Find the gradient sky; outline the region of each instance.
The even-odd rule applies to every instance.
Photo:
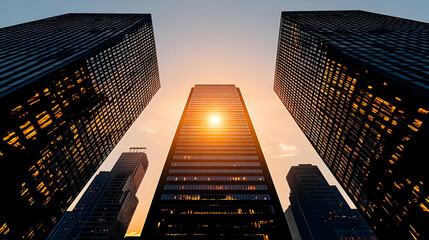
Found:
[[[309,163],[318,165],[330,184],[338,184],[273,91],[275,65],[278,35],[281,11],[356,9],[369,11],[427,22],[429,21],[429,0],[410,0],[406,1],[390,0],[299,0],[295,1],[287,0],[280,1],[268,0],[155,0],[149,1],[135,0],[0,0],[0,27],[4,27],[70,12],[107,13],[152,13],[161,83],[161,88],[150,103],[109,156],[99,170],[110,170],[121,153],[128,150],[129,146],[144,146],[148,148],[149,167],[137,195],[140,201],[129,229],[128,233],[140,233],[174,135],[191,88],[197,83],[223,83],[234,84],[240,88],[284,209],[289,205],[289,188],[285,179],[290,166],[302,163]]]

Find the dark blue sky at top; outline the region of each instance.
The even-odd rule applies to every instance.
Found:
[[[293,1],[287,0],[280,1],[274,0],[199,0],[195,1],[189,0],[154,0],[150,1],[144,0],[76,0],[72,1],[60,0],[0,0],[0,27],[8,26],[51,16],[72,12],[103,12],[130,13],[149,12],[154,14],[167,15],[175,15],[179,12],[186,13],[190,17],[195,14],[195,18],[199,16],[198,12],[208,12],[212,11],[221,17],[223,9],[236,9],[236,11],[244,11],[247,9],[261,10],[262,14],[264,9],[277,9],[277,11],[288,10],[322,10],[345,9],[355,9],[371,11],[427,22],[429,18],[429,1],[425,0],[342,0],[297,0]]]

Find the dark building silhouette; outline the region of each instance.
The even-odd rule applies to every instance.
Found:
[[[151,16],[147,14],[68,14],[0,29],[0,112],[2,116],[0,127],[0,181],[6,184],[2,188],[0,204],[0,237],[7,239],[44,239],[88,181],[160,87]]]
[[[289,223],[288,213],[292,216],[291,220],[294,221],[299,231],[300,239],[319,240],[351,239],[370,240],[376,240],[375,234],[371,230],[365,221],[356,209],[351,209],[335,186],[330,186],[317,167],[318,166],[306,165],[292,166],[287,176],[287,180],[290,187],[290,206],[286,212],[286,215]]]
[[[148,160],[146,154],[142,151],[146,148],[131,148],[129,152],[122,153],[117,162],[110,172],[100,172],[94,179],[77,204],[73,211],[66,212],[59,222],[48,236],[47,240],[96,239],[105,239],[113,240],[124,239],[125,234],[138,203],[138,199],[135,195],[147,169],[148,165]]]
[[[290,239],[290,235],[282,209],[251,121],[239,89],[232,85],[196,85],[191,91],[171,147],[142,232],[142,239],[258,239],[265,240],[272,239]]]
[[[421,166],[428,147],[429,79],[428,63],[429,59],[429,25],[425,23],[361,11],[323,11],[319,12],[283,12],[281,20],[274,90],[323,160],[346,191],[379,239],[423,239],[429,237],[428,229],[429,215],[428,170]]]

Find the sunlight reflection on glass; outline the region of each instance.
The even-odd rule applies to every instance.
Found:
[[[213,125],[219,125],[220,123],[220,118],[217,116],[211,116],[210,119],[210,123]]]

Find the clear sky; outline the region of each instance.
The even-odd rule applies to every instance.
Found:
[[[306,10],[363,10],[428,22],[429,18],[429,0],[423,0],[295,0],[228,0],[97,0],[0,0],[0,27],[4,27],[61,14],[74,12],[101,13],[152,13],[161,83],[161,88],[101,167],[100,170],[110,170],[121,153],[128,150],[129,146],[146,146],[149,160],[149,168],[137,194],[140,202],[127,233],[140,233],[176,129],[191,88],[197,83],[231,83],[240,88],[261,145],[284,210],[289,206],[289,188],[285,179],[290,166],[305,163],[317,164],[331,185],[337,183],[273,91],[274,76],[280,17],[281,11]]]

